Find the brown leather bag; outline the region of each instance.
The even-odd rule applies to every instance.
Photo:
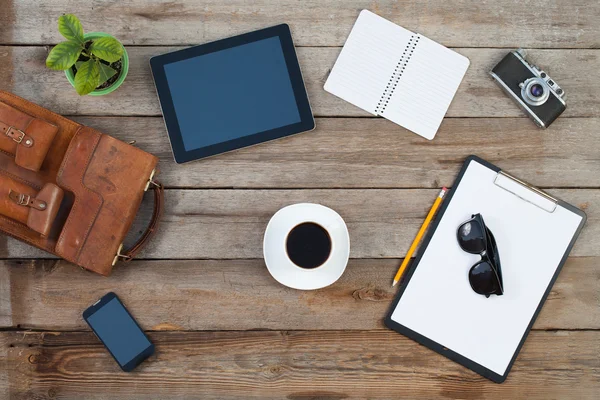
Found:
[[[102,275],[109,275],[118,259],[131,260],[155,232],[162,212],[163,200],[162,186],[154,181],[158,159],[151,154],[61,116],[7,92],[0,91],[0,230],[13,237]],[[150,188],[154,190],[154,212],[147,231],[128,251],[123,251],[123,241],[133,222],[144,194]]]

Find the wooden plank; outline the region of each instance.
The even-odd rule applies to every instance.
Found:
[[[165,194],[165,211],[161,225],[155,238],[140,254],[140,258],[173,259],[235,259],[262,258],[262,240],[264,231],[269,220],[276,211],[287,205],[302,202],[320,203],[336,210],[345,219],[350,233],[352,258],[398,258],[403,257],[437,194],[439,189],[364,189],[348,190],[325,189],[321,190],[168,190]],[[600,249],[596,240],[600,235],[600,190],[558,189],[549,191],[558,197],[585,209],[589,218],[587,224],[573,250],[572,256],[600,256]],[[11,238],[4,238],[6,246],[0,245],[0,258],[39,258],[47,255]],[[131,231],[142,233],[151,215],[151,201],[146,203]]]
[[[475,119],[446,119],[434,142],[429,142],[383,119],[319,118],[315,132],[298,135],[205,160],[179,165],[174,163],[162,118],[77,117],[77,121],[91,126],[125,141],[136,140],[137,146],[160,157],[160,181],[168,187],[289,188],[368,187],[403,188],[451,186],[467,155],[475,154],[498,165],[512,174],[540,187],[600,187],[600,143],[596,133],[600,131],[600,118],[560,119],[548,130],[538,130],[527,120],[515,118]]]
[[[13,326],[12,314],[11,291],[10,287],[12,279],[10,277],[10,271],[8,268],[0,267],[0,327]],[[1,266],[3,262],[0,261]]]
[[[0,328],[9,327],[13,325],[12,314],[11,292],[10,287],[12,280],[10,276],[11,271],[0,262]],[[0,398],[5,399],[10,398],[9,390],[10,386],[10,382],[8,372],[9,367],[7,354],[8,348],[9,347],[4,345],[3,338],[0,337]]]
[[[61,0],[41,3],[35,0],[4,0],[1,18],[0,43],[31,44],[49,44],[63,40],[56,30],[56,19],[63,13],[73,11],[79,16],[86,31],[106,31],[118,37],[126,44],[177,44],[200,43],[281,23],[289,23],[297,44],[303,46],[342,46],[361,9],[367,8],[409,29],[423,34],[448,46],[475,47],[512,47],[516,44],[532,47],[600,47],[600,30],[597,23],[600,13],[599,3],[586,0],[576,0],[511,2],[509,6],[499,2],[478,2],[476,7],[468,0],[451,1],[431,0],[424,4],[417,0],[402,1],[382,0],[375,2],[364,0],[331,0],[327,1],[307,0],[300,6],[293,0],[247,2],[243,0],[226,1],[206,0],[200,3],[193,0],[178,0],[165,3],[145,0],[133,0],[94,3],[94,7],[75,7],[67,0]]]
[[[9,399],[10,397],[11,385],[9,377],[9,372],[8,345],[6,345],[4,337],[0,336],[0,398],[5,399]]]
[[[0,261],[0,275],[6,276],[6,285],[10,286],[9,309],[13,319],[3,327],[55,330],[79,330],[88,327],[80,316],[84,309],[110,290],[120,295],[143,327],[150,330],[240,330],[263,329],[319,330],[326,329],[363,330],[384,329],[383,319],[396,292],[391,286],[391,279],[399,264],[398,260],[351,260],[346,271],[339,281],[329,287],[314,291],[300,291],[287,288],[276,282],[269,274],[262,260],[182,261],[138,261],[118,266],[110,277],[106,278],[83,271],[63,261]],[[600,257],[569,259],[557,281],[533,329],[600,329]]]
[[[0,47],[0,76],[5,77],[0,82],[0,89],[11,91],[62,114],[73,115],[79,114],[92,115],[161,115],[160,109],[149,67],[149,57],[177,49],[170,47],[128,47],[130,66],[129,74],[124,84],[115,94],[100,97],[78,96],[68,82],[62,72],[52,71],[44,66],[48,49],[44,47]],[[590,72],[596,70],[600,59],[600,50],[531,50],[531,58],[544,68],[565,90],[569,107],[562,116],[597,117],[600,113],[600,80],[594,79]],[[507,53],[507,49],[470,49],[458,48],[457,51],[470,58],[471,65],[448,112],[448,117],[520,117],[525,115],[497,86],[487,73]],[[298,53],[313,111],[316,116],[355,116],[368,117],[372,115],[324,91],[323,86],[341,48],[299,48]],[[531,122],[524,121],[532,132],[537,129]],[[420,139],[422,143],[427,143],[425,139]]]
[[[484,399],[538,399],[559,398],[596,399],[600,388],[600,331],[531,332],[506,382],[499,386],[392,331],[350,332],[337,331],[309,332],[250,331],[246,332],[165,332],[149,334],[157,348],[157,354],[149,359],[133,373],[123,373],[92,333],[24,332],[0,332],[0,345],[7,353],[10,398],[112,399],[185,398],[212,399],[254,398],[265,399],[389,399],[410,394],[410,399],[453,398]]]

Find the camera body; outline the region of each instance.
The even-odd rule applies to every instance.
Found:
[[[564,92],[549,75],[534,65],[527,62],[524,51],[520,49],[510,52],[496,65],[490,73],[499,85],[529,116],[539,128],[547,128],[566,108],[566,103],[564,99]]]

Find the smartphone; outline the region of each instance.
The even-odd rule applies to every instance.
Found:
[[[108,350],[123,371],[129,372],[154,353],[154,346],[114,292],[110,292],[103,297],[83,312],[83,317],[95,334]]]

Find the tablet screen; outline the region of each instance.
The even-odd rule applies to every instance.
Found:
[[[276,36],[163,65],[185,151],[189,151],[298,123],[301,119],[280,39]]]

